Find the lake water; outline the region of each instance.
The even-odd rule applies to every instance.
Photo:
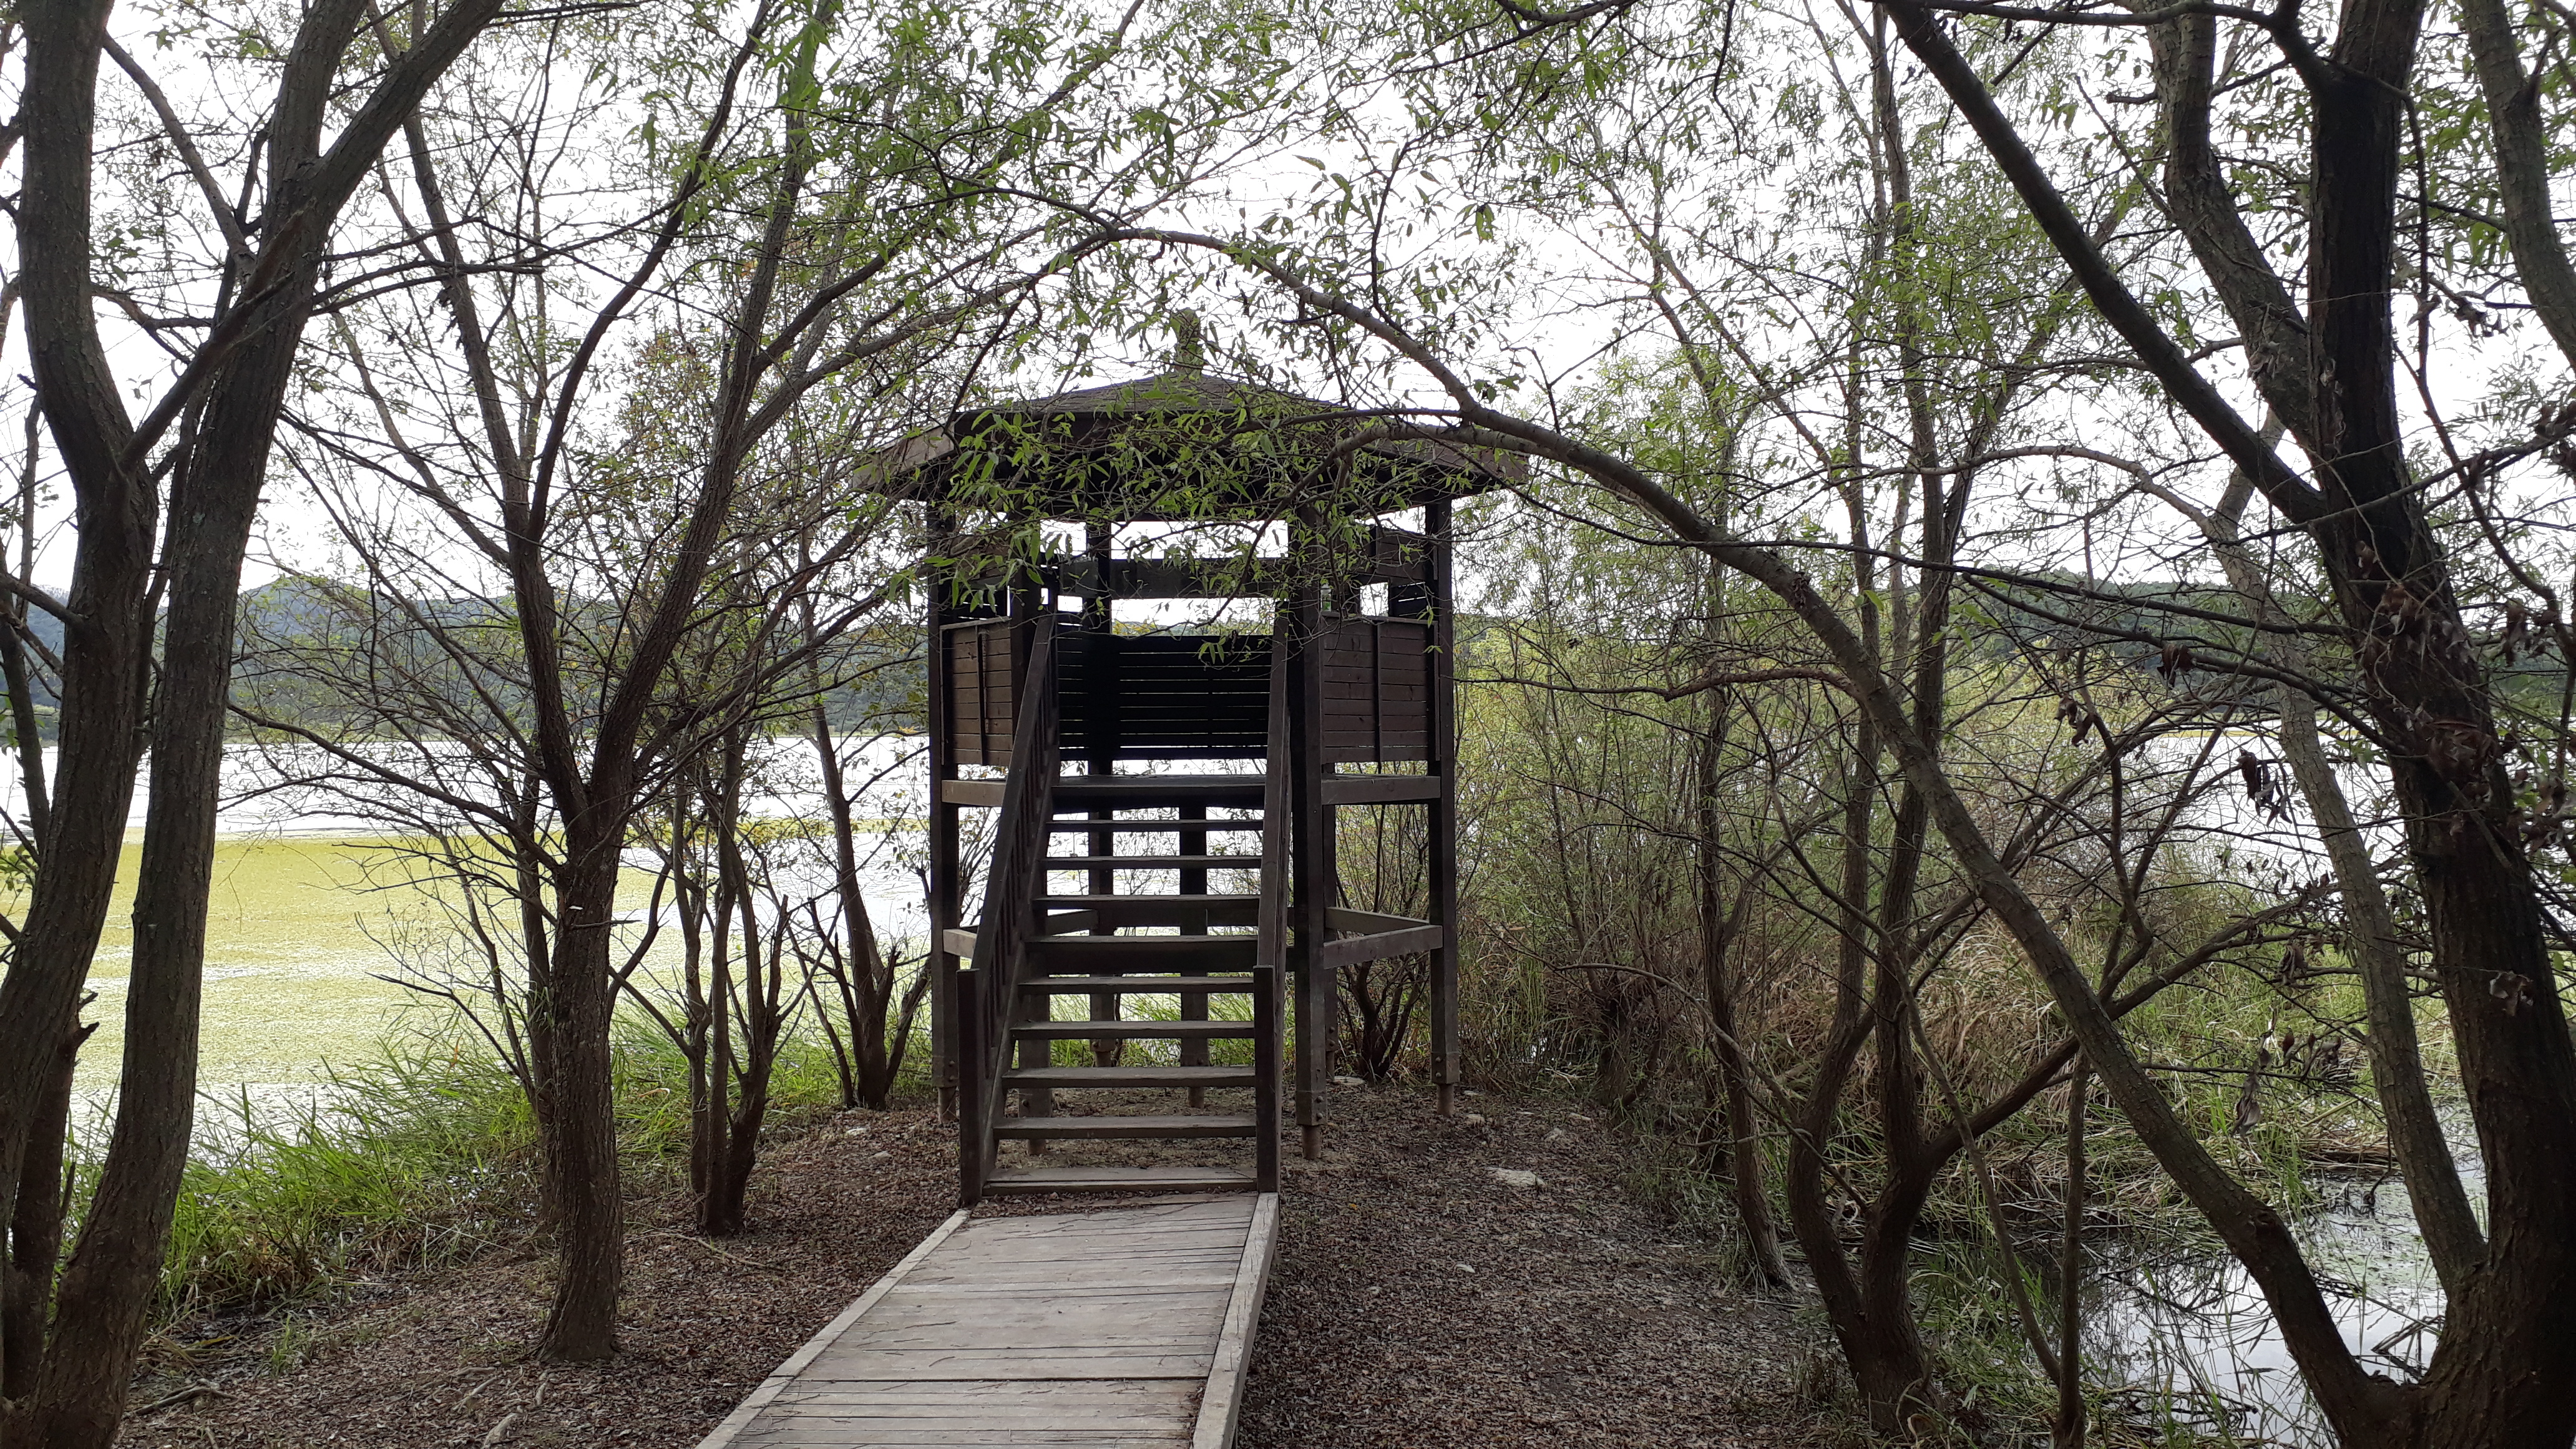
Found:
[[[2220,1251],[2161,1252],[2123,1243],[2102,1252],[2087,1307],[2088,1356],[2098,1377],[2139,1386],[2171,1407],[2176,1417],[2219,1429],[2252,1443],[2331,1449],[2337,1442],[2318,1415],[2258,1288],[2232,1256]],[[2349,1346],[2372,1369],[2404,1383],[2418,1376],[2432,1353],[2445,1299],[2416,1228],[2406,1190],[2392,1169],[2384,1175],[2338,1175],[2317,1180],[2324,1201],[2292,1225]],[[2473,1203],[2483,1202],[2483,1171],[2463,1117],[2446,1117],[2458,1166]]]
[[[2097,1379],[2137,1386],[2135,1408],[2221,1430],[2248,1443],[2331,1449],[2337,1440],[2324,1427],[2255,1284],[2230,1254],[2206,1244],[2179,1249],[2129,1238],[2098,1250],[2086,1306],[2087,1355]],[[2312,1180],[2323,1201],[2292,1224],[2348,1344],[2371,1368],[2402,1381],[2416,1377],[2431,1352],[2445,1302],[2413,1221],[2406,1190],[2392,1170],[2385,1174],[2320,1176]],[[2304,807],[2275,818],[2232,783],[2201,796],[2190,816],[2203,860],[2272,884],[2327,878],[2332,868]],[[2155,740],[2141,757],[2148,766],[2177,773],[2191,767],[2226,776],[2241,749],[2266,759],[2274,753],[2268,735],[2246,731],[2213,737],[2176,736]],[[2400,848],[2383,777],[2373,768],[2347,761],[2337,771],[2351,807],[2381,852]],[[2482,1171],[2465,1117],[2446,1123],[2472,1201],[2482,1199]]]

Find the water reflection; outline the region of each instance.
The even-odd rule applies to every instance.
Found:
[[[2338,1442],[2324,1424],[2256,1285],[2230,1254],[2196,1249],[2181,1253],[2132,1241],[2102,1251],[2087,1301],[2088,1353],[2096,1377],[2134,1386],[2137,1409],[2223,1431],[2244,1442],[2330,1449]],[[2433,1350],[2445,1304],[2402,1183],[2392,1174],[2328,1178],[2321,1185],[2324,1202],[2292,1225],[2347,1345],[2368,1368],[2403,1382],[2419,1377]],[[2474,1201],[2483,1196],[2482,1176],[2473,1152],[2458,1164]]]

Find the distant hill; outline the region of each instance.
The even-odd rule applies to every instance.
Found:
[[[419,603],[409,612],[393,601],[289,577],[247,591],[239,603],[235,699],[266,713],[318,723],[356,718],[340,680],[362,677],[358,659],[372,640],[380,662],[399,662],[414,688],[453,688],[459,705],[481,709],[466,696],[515,699],[519,671],[510,666],[515,637],[507,601],[467,597]],[[828,653],[821,668],[825,678],[848,681],[827,693],[827,715],[836,730],[863,732],[922,728],[921,629],[916,624],[854,637]],[[428,631],[411,625],[415,616],[472,641],[495,667],[468,675]],[[30,690],[44,738],[53,742],[59,698],[53,673],[32,657]],[[49,653],[59,658],[64,630],[58,618],[31,610],[27,632]],[[584,624],[576,604],[570,624],[577,630]]]

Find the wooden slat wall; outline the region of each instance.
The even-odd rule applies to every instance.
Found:
[[[1025,667],[1025,629],[1011,620],[993,620],[951,625],[946,630],[950,667],[950,714],[954,762],[1008,768],[1012,757],[1012,741],[1016,720],[1012,696]]]
[[[1229,639],[1220,655],[1207,650],[1208,639],[1199,635],[1068,635],[1061,667],[1064,754],[1068,757],[1161,758],[1260,758],[1266,750],[1270,652],[1266,638]]]
[[[1322,755],[1328,763],[1426,760],[1431,758],[1430,659],[1431,625],[1418,620],[1347,616],[1329,627],[1322,641]]]
[[[1062,753],[1069,758],[1259,758],[1266,749],[1269,645],[1263,638],[1229,640],[1223,655],[1210,656],[1205,637],[1185,635],[1067,634],[1060,642]],[[1421,620],[1346,616],[1331,624],[1322,641],[1322,754],[1327,763],[1428,760],[1431,756],[1431,625]],[[957,764],[1009,767],[1016,714],[1012,695],[1025,665],[1026,630],[1009,620],[986,620],[947,626],[952,757]]]

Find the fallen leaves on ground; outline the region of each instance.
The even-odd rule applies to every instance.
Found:
[[[1459,1118],[1437,1118],[1418,1089],[1337,1090],[1324,1161],[1289,1161],[1279,1258],[1263,1315],[1238,1443],[1245,1449],[1566,1449],[1646,1443],[1707,1448],[1803,1444],[1792,1382],[1813,1338],[1790,1307],[1731,1286],[1711,1245],[1690,1241],[1622,1190],[1623,1150],[1611,1131],[1566,1104],[1479,1096]],[[689,1446],[949,1213],[954,1199],[954,1135],[925,1110],[848,1114],[769,1148],[755,1186],[750,1233],[712,1242],[687,1230],[687,1195],[664,1188],[633,1200],[621,1356],[603,1365],[543,1364],[530,1351],[546,1305],[546,1260],[525,1252],[351,1287],[334,1301],[190,1324],[172,1339],[178,1367],[141,1382],[121,1444],[138,1449],[502,1449],[506,1446]],[[1537,1186],[1512,1186],[1493,1170],[1536,1174]],[[1011,1203],[1005,1212],[1089,1204]]]

